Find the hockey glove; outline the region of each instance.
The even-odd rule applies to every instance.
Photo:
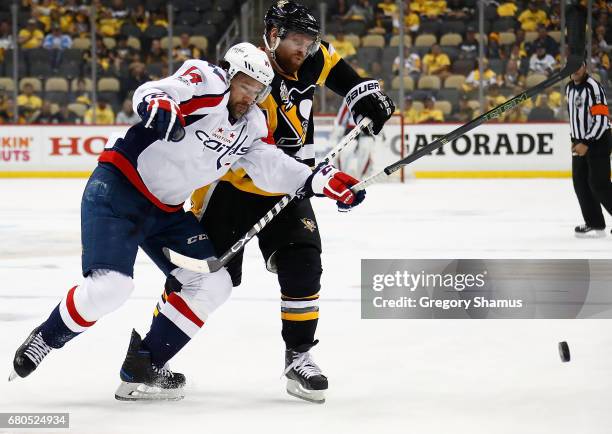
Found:
[[[368,117],[372,120],[371,129],[376,136],[381,130],[386,122],[392,115],[395,111],[395,106],[392,100],[386,94],[381,91],[378,81],[374,80],[369,80],[360,83],[348,92],[346,96],[346,102],[352,113],[354,121],[357,123],[364,117]]]
[[[148,102],[144,101],[139,104],[137,108],[138,112],[144,123],[145,128],[153,128],[159,140],[174,141],[181,141],[185,135],[185,129],[184,131],[185,122],[179,106],[167,96],[161,95],[154,95]]]
[[[349,188],[358,183],[358,180],[345,173],[340,171],[330,164],[319,165],[307,179],[304,185],[297,195],[299,198],[317,196],[321,197],[326,196],[337,201],[338,210],[342,212],[349,211],[354,207],[360,204],[365,198],[365,190],[360,191],[355,194]]]

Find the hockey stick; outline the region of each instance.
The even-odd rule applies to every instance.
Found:
[[[437,139],[406,157],[386,167],[380,172],[369,177],[352,187],[351,191],[356,192],[364,189],[370,185],[382,181],[401,168],[432,152],[482,124],[490,120],[497,118],[507,111],[516,107],[536,95],[566,78],[579,69],[584,59],[584,48],[586,17],[584,9],[578,6],[569,6],[567,14],[567,24],[570,53],[565,67],[552,75],[544,81],[509,100],[447,134]]]
[[[290,203],[293,198],[291,195],[286,195],[271,209],[241,238],[228,250],[220,257],[216,259],[200,260],[183,255],[165,247],[163,249],[165,256],[175,265],[181,268],[200,273],[209,273],[218,271],[229,262],[232,258],[282,210]],[[370,125],[371,120],[367,118],[363,118],[325,157],[321,163],[326,163],[331,160],[354,139],[356,138],[363,129]]]

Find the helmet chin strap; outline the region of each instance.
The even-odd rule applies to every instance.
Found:
[[[270,53],[271,60],[273,65],[282,73],[287,74],[287,72],[281,67],[276,58],[275,50],[277,49],[281,42],[281,38],[277,37],[274,40],[274,42],[271,47],[264,32],[263,38],[266,50]]]
[[[270,46],[267,39],[266,35],[264,32],[263,37],[264,43],[266,48],[270,53],[273,60],[276,60],[275,50],[277,49],[280,44],[280,38],[275,38],[274,42],[273,47]]]

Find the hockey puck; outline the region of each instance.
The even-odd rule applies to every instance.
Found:
[[[559,342],[558,346],[559,350],[559,354],[562,362],[569,362],[571,358],[570,356],[570,352],[569,347],[566,341],[561,341],[563,342]]]

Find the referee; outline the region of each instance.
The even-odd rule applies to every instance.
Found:
[[[597,238],[605,236],[605,222],[600,204],[612,215],[612,185],[610,181],[611,171],[610,155],[612,148],[612,140],[608,116],[609,112],[603,88],[596,80],[587,73],[585,61],[580,68],[571,76],[571,80],[566,86],[565,90],[570,121],[572,148],[572,174],[574,187],[585,223],[575,228],[575,236],[581,238]]]

